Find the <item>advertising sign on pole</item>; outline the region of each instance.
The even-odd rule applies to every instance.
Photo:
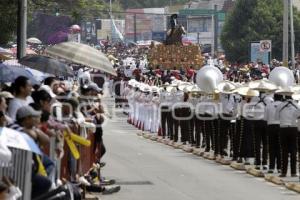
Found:
[[[269,57],[270,52],[266,51],[261,51],[260,46],[261,48],[260,42],[251,42],[250,47],[250,52],[251,62],[263,62],[265,64],[269,64],[270,62],[270,55]]]

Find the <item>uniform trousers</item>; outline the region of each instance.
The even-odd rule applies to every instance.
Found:
[[[281,156],[280,139],[280,128],[279,124],[270,124],[272,125],[268,125],[267,129],[269,141],[269,169],[273,170],[274,168],[275,170],[275,163],[278,170],[279,169],[281,168]]]
[[[214,149],[214,138],[215,130],[216,126],[214,125],[218,124],[216,122],[217,120],[212,118],[212,116],[207,114],[205,116],[206,119],[204,120],[205,132],[205,143],[206,147],[205,148],[205,152],[209,152],[212,149]]]
[[[190,121],[191,130],[190,133],[190,143],[195,145],[198,149],[200,147],[202,127],[203,121],[197,118],[196,114],[195,113],[193,117]]]
[[[166,126],[168,122],[167,123],[168,119],[168,115],[170,115],[170,111],[168,106],[161,106],[160,110],[161,114],[161,129],[163,138],[165,138],[166,134],[170,135],[169,134],[171,133],[169,133],[170,131],[168,130],[167,132]],[[168,128],[169,129],[169,125],[167,126]]]
[[[181,142],[186,143],[186,142],[190,142],[190,144],[192,144],[191,141],[192,140],[191,135],[190,121],[191,113],[191,109],[188,107],[182,107],[178,110],[180,110],[179,114],[181,119],[179,120],[180,124],[181,132]]]
[[[263,120],[254,120],[252,121],[254,124],[254,145],[255,161],[255,165],[267,165],[268,159],[268,146],[267,127],[267,122]],[[262,155],[261,152],[261,145],[262,147]],[[262,161],[261,163],[261,159],[262,157]]]
[[[230,131],[229,135],[230,139],[229,137],[230,143],[230,157],[233,157],[234,141],[235,139],[234,135],[235,137],[235,130],[236,132],[235,126],[236,128],[236,122],[232,122],[231,120],[230,125]]]
[[[181,113],[180,114],[181,110],[179,107],[175,107],[172,114],[173,124],[174,130],[173,128],[174,132],[174,139],[173,137],[174,142],[178,142],[178,137],[180,122],[179,117],[180,119]]]
[[[240,146],[239,148],[240,142],[240,133],[241,123],[241,119],[236,119],[236,121],[233,125],[233,129],[231,141],[233,148],[232,147],[233,153],[233,160],[237,160],[239,156],[239,152]]]
[[[229,133],[231,128],[230,124],[231,126],[230,120],[226,119],[225,119],[221,117],[218,122],[218,127],[219,127],[217,131],[216,144],[216,154],[223,156],[225,156],[226,153],[225,150],[227,147],[228,143]]]
[[[242,117],[240,118],[242,119],[238,120],[237,130],[238,132],[238,138],[237,138],[239,142],[238,145],[238,157],[241,158],[246,158],[253,157],[254,150],[253,141],[254,140],[253,135],[254,137],[253,128],[253,122],[252,120],[248,120]]]
[[[282,174],[287,175],[288,161],[290,155],[290,160],[291,174],[296,174],[296,170],[297,152],[297,146],[298,132],[296,127],[289,127],[285,128],[280,128],[280,135],[281,153],[282,161],[281,166]]]

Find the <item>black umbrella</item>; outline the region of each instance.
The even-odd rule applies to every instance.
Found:
[[[19,62],[24,65],[36,70],[50,74],[52,74],[58,76],[73,76],[74,74],[70,67],[63,63],[57,60],[46,56],[38,55],[29,55],[24,57],[19,61]]]
[[[9,64],[5,62],[4,63],[0,63],[0,83],[10,82],[10,83],[15,81],[16,78],[20,76],[24,76],[28,78],[29,78],[33,85],[34,84],[40,84],[40,83],[35,76],[23,67],[17,64]]]

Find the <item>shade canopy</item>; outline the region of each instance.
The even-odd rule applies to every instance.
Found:
[[[94,48],[84,44],[73,42],[65,42],[50,47],[46,49],[46,53],[51,56],[61,58],[66,60],[72,62],[90,67],[96,69],[100,70],[107,73],[114,75],[116,75],[116,72],[108,58],[107,59],[106,55]]]

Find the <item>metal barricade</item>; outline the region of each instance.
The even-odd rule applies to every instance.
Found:
[[[32,152],[27,151],[19,149],[12,148],[8,148],[11,150],[12,154],[12,159],[10,163],[0,163],[0,179],[4,176],[10,177],[11,178],[15,181],[15,185],[19,187],[23,194],[20,200],[30,200],[31,198],[31,188],[32,166]]]

